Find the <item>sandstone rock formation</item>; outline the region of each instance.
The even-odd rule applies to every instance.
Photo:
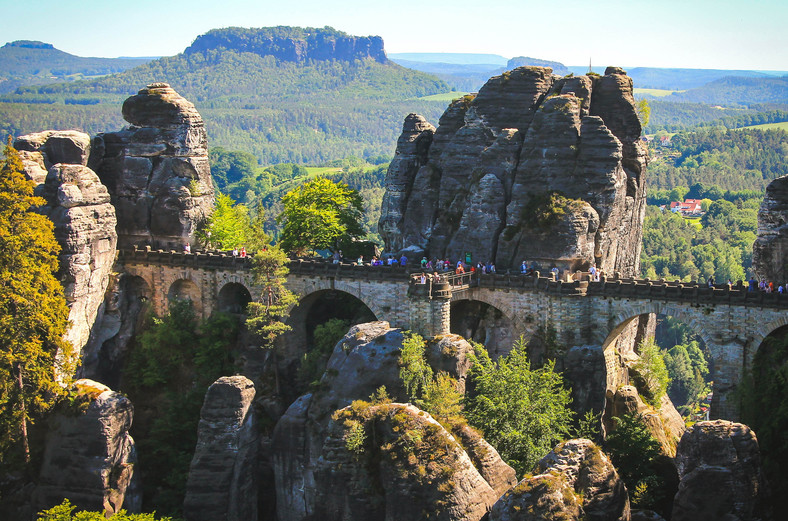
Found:
[[[757,239],[753,245],[753,268],[758,277],[778,283],[788,282],[788,273],[785,260],[788,256],[788,175],[773,180],[767,187],[764,198],[758,213]]]
[[[256,458],[258,447],[258,432],[251,404],[255,394],[254,384],[244,376],[220,377],[207,391],[200,417],[197,446],[190,467],[184,505],[184,516],[187,521],[212,520],[243,521],[257,518]]]
[[[639,414],[644,422],[660,445],[664,454],[673,457],[676,453],[676,445],[686,430],[684,422],[680,415],[666,395],[662,396],[659,409],[655,410],[642,400],[636,387],[629,385],[625,385],[616,390],[614,397],[609,404],[610,408],[605,415],[605,422],[606,432],[612,432],[615,426],[612,418],[634,413]]]
[[[391,329],[387,321],[355,325],[335,347],[318,391],[302,396],[293,403],[277,424],[272,437],[272,458],[276,482],[278,518],[297,521],[316,514],[330,515],[321,509],[330,501],[325,495],[343,494],[330,500],[332,516],[345,511],[341,501],[357,504],[360,499],[353,491],[338,489],[327,476],[331,476],[326,461],[335,462],[334,458],[349,458],[348,453],[338,454],[336,446],[344,436],[342,425],[335,425],[330,433],[329,423],[335,411],[347,407],[355,400],[366,400],[381,386],[385,386],[388,393],[395,401],[406,401],[407,397],[399,377],[399,355],[403,340],[402,330]],[[463,504],[474,505],[491,502],[515,482],[514,471],[503,462],[495,450],[470,429],[452,433],[453,444],[460,438],[466,451],[445,456],[453,461],[456,456],[471,463],[471,467],[462,471],[462,483],[480,483],[479,497],[462,499]],[[468,343],[455,335],[448,335],[431,343],[428,350],[430,361],[442,370],[446,370],[462,379],[467,371],[466,353],[471,349]],[[401,411],[423,428],[419,413],[408,408]],[[382,495],[375,495],[385,506],[389,492],[393,501],[397,491],[379,491]],[[363,504],[357,512],[367,512],[373,505]],[[422,490],[426,495],[433,494],[428,486]],[[473,513],[482,511],[476,506],[472,506]],[[346,519],[367,519],[363,517],[349,517]],[[352,473],[363,469],[353,467]]]
[[[536,465],[532,476],[527,477],[497,501],[489,516],[489,521],[553,520],[630,521],[629,499],[626,488],[607,456],[591,440],[575,439],[560,444]]]
[[[110,195],[93,170],[82,164],[69,164],[60,162],[50,167],[45,183],[37,188],[37,193],[45,198],[46,205],[42,210],[55,224],[55,236],[61,247],[59,277],[62,283],[69,308],[69,319],[71,324],[65,338],[78,350],[87,343],[95,324],[100,317],[105,294],[114,265],[117,242],[115,209],[110,203]],[[61,157],[53,153],[48,153],[48,157],[79,160],[78,156]],[[69,148],[62,143],[73,143],[68,140],[59,140],[60,148]],[[51,136],[44,143],[43,148],[48,149]],[[41,133],[54,135],[58,133]]]
[[[62,131],[48,130],[18,137],[14,142],[14,146],[20,153],[27,176],[38,184],[45,182],[47,170],[57,163],[63,163],[87,166],[91,148],[91,139],[87,134],[74,130]]]
[[[370,521],[384,519],[397,519],[480,520],[499,496],[481,476],[460,444],[432,417],[412,405],[395,403],[370,406],[356,403],[339,411],[333,416],[320,458],[314,471],[317,490],[315,518],[330,521]]]
[[[96,135],[93,144],[94,153],[90,163],[108,188],[117,212],[119,247],[124,248],[149,245],[155,248],[175,248],[193,240],[196,227],[212,210],[214,197],[207,150],[207,136],[202,118],[192,104],[179,95],[166,83],[153,83],[123,103],[123,116],[131,125],[122,131]]]
[[[499,268],[513,268],[525,260],[576,269],[594,265],[610,274],[634,275],[639,267],[641,231],[645,208],[645,174],[647,151],[640,141],[641,126],[635,111],[631,80],[622,69],[608,68],[604,77],[586,76],[559,79],[548,67],[521,67],[490,79],[475,96],[466,96],[449,104],[436,130],[420,116],[411,113],[406,119],[394,159],[389,169],[379,227],[388,251],[406,251],[456,259],[470,252],[474,261],[494,260]]]
[[[723,420],[698,422],[685,432],[679,444],[676,459],[680,480],[678,492],[675,497],[671,521],[754,520],[772,519],[769,512],[765,479],[762,473],[758,443],[754,432],[745,425]]]
[[[111,514],[123,508],[131,512],[138,512],[141,506],[141,494],[135,478],[136,455],[134,441],[128,432],[133,418],[133,406],[127,398],[103,385],[91,380],[78,380],[75,384],[77,396],[72,410],[58,413],[51,419],[38,486],[34,495],[34,503],[38,511],[60,504],[64,496],[81,509],[104,511]]]

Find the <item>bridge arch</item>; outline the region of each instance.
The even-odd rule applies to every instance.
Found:
[[[521,334],[527,337],[531,335],[514,318],[513,312],[500,302],[484,293],[476,292],[472,295],[468,292],[451,300],[450,325],[450,331],[466,338],[483,344],[493,358],[507,355],[515,342]]]
[[[235,314],[245,314],[247,305],[252,301],[252,295],[248,288],[240,282],[226,282],[219,290],[217,297],[216,311]]]
[[[167,294],[167,299],[168,303],[177,300],[190,300],[193,304],[196,315],[201,318],[203,311],[203,305],[202,292],[199,285],[189,278],[179,278],[170,284]]]
[[[747,350],[746,367],[751,369],[753,366],[754,358],[766,339],[776,333],[781,329],[788,325],[788,313],[760,327],[756,328],[750,342],[751,348]]]

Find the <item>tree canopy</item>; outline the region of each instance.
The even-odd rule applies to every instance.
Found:
[[[323,177],[319,177],[288,192],[282,199],[283,209],[277,220],[284,226],[279,241],[284,250],[297,254],[303,254],[309,251],[329,248],[335,250],[339,248],[340,242],[364,236],[364,231],[360,221],[363,215],[363,202],[358,192],[349,188],[345,183],[339,183]]]
[[[4,151],[5,158],[0,164],[0,463],[7,464],[14,459],[13,454],[29,460],[27,426],[36,416],[49,408],[63,391],[57,381],[58,375],[69,379],[75,368],[73,348],[63,338],[68,326],[68,310],[61,285],[55,276],[60,248],[55,239],[52,221],[32,210],[44,203],[43,199],[33,196],[34,183],[25,178],[19,156],[11,146],[10,140]]]

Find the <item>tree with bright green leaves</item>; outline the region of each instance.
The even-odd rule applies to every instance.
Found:
[[[262,225],[262,215],[253,215],[246,205],[238,204],[228,195],[218,194],[215,209],[208,219],[205,227],[198,232],[198,239],[208,247],[223,250],[245,247],[252,252],[261,249],[270,242],[270,238],[264,233]]]
[[[29,461],[30,455],[27,428],[34,419],[50,408],[63,391],[56,378],[69,378],[75,369],[76,363],[73,347],[63,339],[68,326],[68,310],[62,286],[55,276],[60,248],[54,237],[52,221],[32,210],[44,203],[43,199],[34,196],[34,183],[25,178],[20,157],[11,146],[9,138],[0,167],[0,465],[5,466],[19,460]]]
[[[124,510],[121,510],[107,518],[104,512],[90,511],[85,511],[73,512],[76,508],[68,499],[64,499],[62,503],[49,509],[43,511],[38,514],[37,521],[105,521],[108,519],[112,521],[156,521],[156,515],[151,513],[129,514]],[[159,517],[158,521],[171,521],[171,517]]]
[[[482,431],[486,440],[497,449],[504,460],[515,469],[520,476],[531,470],[537,461],[550,451],[560,440],[565,439],[571,429],[573,414],[569,406],[571,401],[570,391],[564,387],[561,375],[554,371],[554,362],[550,361],[538,369],[532,369],[527,354],[527,346],[521,337],[515,344],[509,355],[492,361],[484,348],[478,348],[471,358],[473,363],[468,375],[467,386],[471,391],[464,400],[465,415],[470,425]]]
[[[279,247],[273,246],[258,251],[254,256],[252,264],[252,271],[255,284],[261,291],[260,301],[249,303],[247,310],[248,317],[246,322],[249,329],[259,339],[261,349],[271,350],[274,360],[276,383],[276,393],[280,393],[279,377],[277,367],[275,342],[278,337],[292,328],[285,323],[288,316],[290,307],[297,302],[296,296],[285,287],[286,277],[289,271],[287,265],[287,256]]]
[[[640,99],[635,102],[636,113],[641,123],[641,127],[647,127],[650,120],[651,108],[647,99]]]
[[[639,358],[631,367],[636,386],[647,402],[654,407],[659,407],[660,401],[662,397],[666,392],[670,381],[670,377],[663,356],[659,347],[652,338],[641,343],[638,350]]]
[[[326,178],[318,177],[287,193],[282,199],[283,209],[276,221],[284,226],[279,239],[282,248],[287,252],[302,255],[310,251],[325,249],[337,250],[341,242],[365,236],[361,222],[363,215],[363,202],[357,191],[349,188],[346,184],[335,182]]]

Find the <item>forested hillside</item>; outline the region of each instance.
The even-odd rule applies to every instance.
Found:
[[[0,48],[0,93],[10,93],[20,86],[49,84],[58,82],[79,80],[83,78],[117,73],[149,61],[145,58],[89,58],[76,56],[56,49],[50,44],[41,42],[21,40],[7,43]]]
[[[183,54],[157,60],[115,75],[95,80],[37,87],[20,88],[15,94],[0,97],[0,131],[17,135],[47,128],[81,128],[88,132],[115,130],[122,124],[119,117],[121,101],[152,81],[165,82],[196,105],[205,120],[212,145],[251,152],[264,164],[291,162],[312,164],[353,155],[366,158],[392,154],[404,117],[410,112],[419,112],[436,122],[445,107],[443,102],[422,101],[415,98],[451,90],[444,82],[430,75],[404,68],[391,62],[382,63],[371,57],[351,60],[333,59],[330,55],[306,53],[306,58],[301,62],[231,48],[260,49],[249,42],[251,30],[212,30],[208,39],[219,47],[207,49],[205,42]],[[326,33],[315,41],[330,44],[340,33],[329,28],[309,30]]]

